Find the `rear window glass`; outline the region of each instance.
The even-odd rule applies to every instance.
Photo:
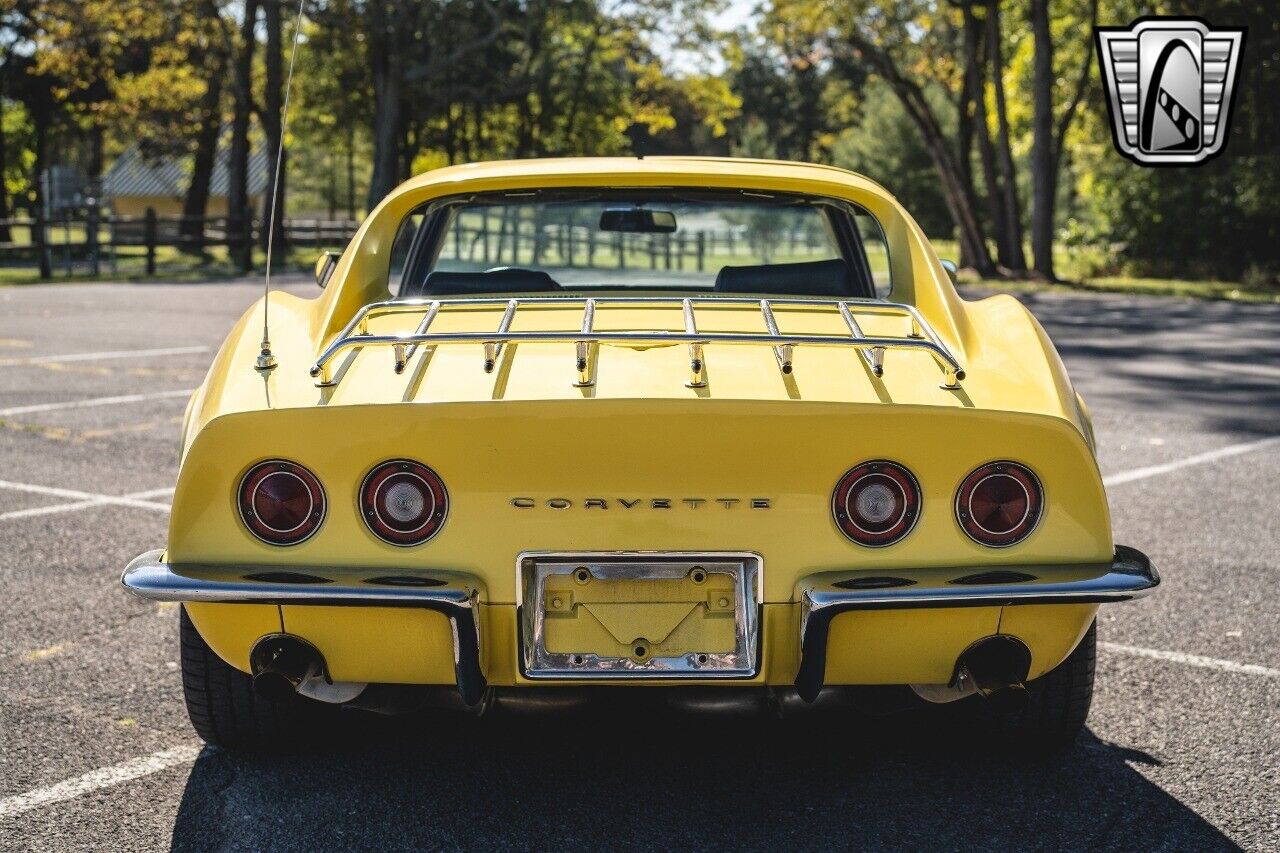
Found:
[[[840,251],[823,208],[744,202],[636,202],[549,202],[467,205],[454,209],[433,269],[457,272],[480,272],[498,267],[517,267],[545,272],[565,287],[711,289],[722,269],[729,266],[754,266],[840,259]],[[671,214],[675,222],[672,231],[629,232],[601,230],[604,212],[638,210]]]

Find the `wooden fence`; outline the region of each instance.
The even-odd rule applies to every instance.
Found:
[[[663,234],[602,233],[596,228],[572,223],[492,223],[487,218],[456,222],[441,248],[441,258],[484,268],[496,266],[567,267],[701,271],[736,262],[757,263],[783,257],[796,261],[825,255],[830,243],[820,235],[800,229],[757,231],[742,227]],[[170,246],[195,257],[211,247],[225,246],[233,266],[250,270],[253,248],[263,245],[264,222],[257,220],[242,224],[227,217],[160,216],[149,210],[145,216],[86,216],[0,220],[0,237],[8,225],[8,242],[0,242],[0,265],[38,267],[41,276],[84,274],[93,277],[117,270],[117,263],[124,255],[144,262],[146,275],[157,274],[157,249]],[[360,225],[351,220],[288,219],[282,222],[284,244],[290,248],[342,249]],[[393,256],[406,252],[413,233],[407,230],[397,241]]]
[[[81,272],[90,276],[101,276],[103,269],[114,270],[122,249],[140,250],[148,276],[156,273],[158,248],[171,247],[196,255],[211,247],[226,246],[229,257],[243,269],[250,268],[252,248],[262,245],[265,225],[261,220],[242,222],[226,217],[159,216],[150,208],[144,216],[84,215],[0,220],[0,236],[7,236],[7,241],[0,241],[0,265],[38,267],[42,278],[52,278],[56,269],[70,275]],[[292,219],[282,222],[285,245],[318,248],[343,248],[358,229],[359,222],[344,220]]]

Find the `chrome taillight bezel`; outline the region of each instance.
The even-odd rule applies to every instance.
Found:
[[[236,491],[236,503],[241,522],[253,537],[267,544],[283,547],[298,545],[314,536],[323,525],[327,512],[327,495],[318,477],[303,465],[286,459],[268,459],[252,465],[240,479]],[[278,476],[290,477],[302,484],[307,494],[309,506],[301,521],[287,529],[273,527],[262,518],[258,502],[262,495],[262,487],[269,479]]]
[[[1023,542],[1034,533],[1043,517],[1046,500],[1042,482],[1036,473],[1026,465],[1010,460],[998,460],[982,464],[968,473],[957,488],[954,504],[955,518],[962,531],[974,542],[988,548],[1007,548]],[[982,485],[990,482],[993,478],[1000,478],[1016,485],[1025,496],[1026,506],[1018,522],[1006,530],[993,530],[985,526],[976,518],[972,503],[975,491]]]
[[[876,548],[889,546],[900,542],[914,530],[922,511],[922,493],[918,481],[911,471],[899,463],[888,460],[879,459],[862,462],[845,472],[837,483],[832,495],[832,515],[837,527],[846,538],[860,546]],[[851,502],[855,503],[858,491],[878,482],[896,490],[901,509],[890,525],[872,524],[858,515]]]
[[[358,494],[359,512],[366,526],[375,537],[389,544],[401,547],[411,547],[423,544],[437,535],[447,519],[449,510],[449,496],[443,480],[433,469],[418,461],[407,459],[391,459],[375,465],[362,480]],[[424,496],[431,498],[431,503],[424,513],[422,522],[409,529],[402,529],[389,514],[381,511],[379,502],[383,488],[397,478],[407,478],[423,485]]]

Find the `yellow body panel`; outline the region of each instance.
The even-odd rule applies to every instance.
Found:
[[[1094,620],[1099,605],[1092,604],[1069,605],[1032,605],[1004,608],[999,631],[1021,638],[1033,653],[1029,677],[1035,678],[1049,671],[1070,654]]]
[[[285,631],[305,638],[323,652],[330,676],[335,681],[426,684],[452,683],[454,679],[452,632],[447,618],[436,612],[403,608],[285,606],[281,608]]]
[[[403,184],[368,217],[316,299],[272,293],[270,338],[279,367],[264,374],[253,370],[262,328],[262,302],[250,309],[233,329],[188,410],[168,547],[170,561],[253,565],[436,568],[472,574],[485,591],[480,610],[484,670],[491,685],[528,684],[519,674],[516,557],[522,551],[751,551],[763,555],[761,669],[754,682],[789,684],[799,663],[797,580],[824,571],[902,567],[1024,565],[1108,561],[1113,549],[1107,507],[1084,408],[1045,332],[1018,301],[1002,296],[971,303],[960,299],[919,227],[886,191],[861,176],[833,168],[769,162],[686,158],[617,159],[497,163],[437,170]],[[877,217],[888,241],[894,300],[916,306],[967,371],[960,391],[942,389],[938,365],[924,353],[890,350],[877,380],[853,349],[797,346],[794,373],[783,377],[768,346],[708,346],[706,388],[687,388],[688,349],[677,345],[601,345],[594,387],[577,388],[573,343],[508,344],[493,373],[484,373],[479,343],[424,347],[404,374],[393,373],[389,348],[349,349],[335,363],[336,388],[318,388],[307,372],[319,352],[369,302],[388,298],[388,255],[402,218],[426,202],[463,192],[590,186],[715,187],[821,195],[857,203]],[[997,630],[1018,636],[1031,647],[1034,676],[1059,663],[1080,639],[1095,606],[1043,606],[863,612],[836,617],[827,662],[827,683],[946,682],[960,650]],[[448,620],[433,613],[288,606],[283,626],[320,647],[336,680],[439,684],[454,680]],[[921,519],[907,539],[886,549],[864,549],[843,538],[830,517],[831,490],[845,470],[872,457],[896,460],[913,470],[924,492]],[[419,547],[398,549],[373,537],[359,517],[356,489],[373,464],[396,456],[418,459],[438,471],[450,491],[450,516],[437,536]],[[971,469],[993,459],[1013,459],[1033,467],[1046,487],[1045,514],[1034,534],[1013,548],[987,549],[970,542],[953,519],[954,489]],[[288,458],[310,468],[327,488],[328,514],[318,534],[296,547],[273,548],[250,536],[238,518],[233,490],[255,461]],[[254,640],[281,627],[277,607],[191,606],[196,626],[221,657],[244,670]],[[565,624],[555,642],[621,646],[625,626],[643,618],[604,603],[591,618]],[[601,307],[596,329],[682,328],[676,307]],[[702,331],[764,331],[759,310],[727,305],[698,310]],[[843,334],[835,312],[777,306],[782,333]],[[512,331],[577,327],[581,304],[520,310]],[[435,331],[494,330],[503,306],[441,311]],[[643,619],[670,623],[675,646],[714,629],[657,608]],[[372,333],[412,332],[420,314],[375,317]],[[892,319],[859,316],[866,334],[902,334]]]
[[[274,605],[252,604],[224,604],[188,603],[183,605],[191,618],[193,623],[210,648],[223,659],[242,671],[249,672],[249,652],[254,642],[264,636],[280,632],[282,628],[280,608]]]
[[[906,610],[881,610],[846,613],[836,616],[831,625],[825,682],[829,684],[899,684],[903,683],[944,684],[951,680],[956,660],[965,649],[977,640],[999,633],[1001,607],[964,607],[929,610],[922,612]]]

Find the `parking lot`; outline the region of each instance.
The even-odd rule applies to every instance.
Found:
[[[1067,754],[1046,762],[988,753],[915,719],[831,715],[796,717],[690,715],[634,706],[593,708],[569,718],[500,712],[478,719],[428,715],[369,721],[366,734],[321,744],[302,757],[242,757],[203,747],[188,727],[179,684],[175,608],[130,598],[118,585],[126,561],[165,540],[183,408],[230,325],[259,293],[254,284],[62,285],[0,289],[0,848],[204,849],[431,848],[829,848],[1279,849],[1280,841],[1280,307],[1060,293],[1022,296],[1051,333],[1093,413],[1118,541],[1146,550],[1165,579],[1156,596],[1101,611],[1098,683],[1088,730]],[[289,288],[308,296],[314,287],[294,279]]]

